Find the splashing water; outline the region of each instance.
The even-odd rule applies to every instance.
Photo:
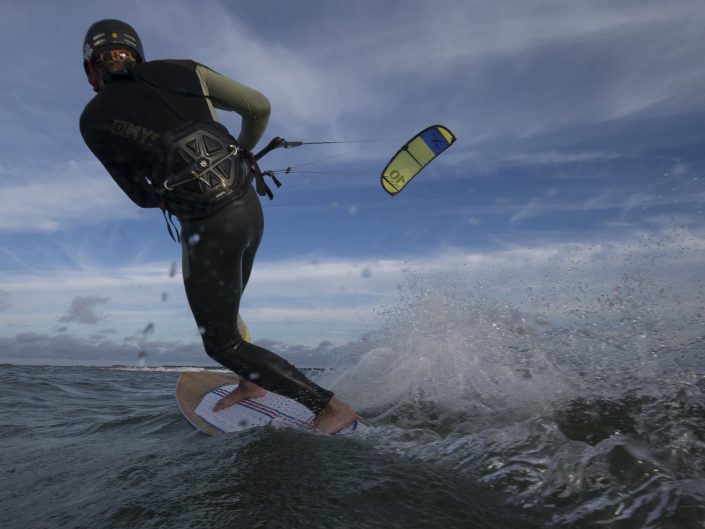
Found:
[[[386,320],[385,329],[375,334],[376,346],[362,356],[358,364],[346,372],[336,385],[340,393],[355,389],[356,398],[362,397],[361,407],[381,412],[383,416],[395,417],[394,424],[407,415],[405,426],[414,426],[414,409],[421,404],[440,404],[449,412],[465,412],[470,407],[476,413],[490,413],[509,398],[508,389],[535,403],[543,402],[548,394],[560,390],[553,383],[557,379],[549,375],[556,369],[533,344],[541,334],[544,322],[470,294],[461,296],[455,283],[442,278],[422,278],[415,275],[409,279],[413,290],[401,290],[399,306],[382,313]],[[545,376],[550,376],[550,384],[540,382]]]
[[[394,305],[381,312],[383,327],[350,347],[356,362],[342,362],[323,380],[381,427],[372,435],[380,449],[419,460],[439,462],[507,494],[508,501],[528,509],[551,512],[555,527],[705,527],[705,344],[701,306],[703,286],[688,273],[674,278],[668,252],[624,260],[617,267],[602,249],[587,256],[568,253],[554,261],[553,273],[544,273],[543,282],[536,282],[535,270],[509,276],[501,283],[484,283],[495,278],[476,273],[409,273]]]

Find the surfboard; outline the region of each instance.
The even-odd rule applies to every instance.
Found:
[[[215,413],[212,409],[218,401],[238,386],[238,376],[223,373],[202,371],[204,372],[185,372],[180,375],[176,388],[176,402],[182,414],[200,432],[212,436],[241,431],[270,424],[277,426],[316,431],[312,426],[314,415],[309,409],[297,402],[281,395],[269,391],[265,396],[252,399],[246,399]],[[371,426],[364,419],[358,417],[353,423],[335,435],[361,433],[368,430]]]

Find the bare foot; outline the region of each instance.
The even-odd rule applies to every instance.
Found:
[[[341,430],[352,423],[356,417],[355,411],[346,403],[334,397],[328,403],[316,416],[313,422],[313,427],[326,434],[333,434]]]
[[[255,398],[264,396],[267,392],[262,388],[251,382],[247,381],[241,379],[237,387],[230,393],[226,396],[220,399],[214,406],[213,411],[217,412],[228,407],[233,405],[242,400]]]

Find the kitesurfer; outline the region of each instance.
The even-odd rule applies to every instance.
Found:
[[[263,215],[258,195],[269,191],[250,152],[262,137],[270,115],[270,103],[263,94],[191,60],[158,60],[146,62],[140,38],[128,23],[110,19],[95,22],[87,32],[83,47],[85,73],[97,94],[87,105],[80,118],[80,131],[87,145],[124,192],[141,208],[159,208],[180,220],[184,283],[187,297],[208,355],[243,378],[237,389],[215,406],[219,410],[242,399],[260,396],[269,390],[299,401],[315,413],[314,426],[324,433],[334,433],[351,423],[356,415],[351,407],[308,379],[301,371],[274,353],[244,340],[236,325],[241,295],[247,283],[263,230]],[[214,108],[237,112],[243,121],[236,141],[218,121]]]

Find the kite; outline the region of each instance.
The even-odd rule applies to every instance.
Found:
[[[452,132],[442,125],[434,125],[423,130],[406,143],[394,156],[389,162],[381,174],[381,183],[386,192],[393,196],[399,193],[423,168],[454,143],[456,139]]]

